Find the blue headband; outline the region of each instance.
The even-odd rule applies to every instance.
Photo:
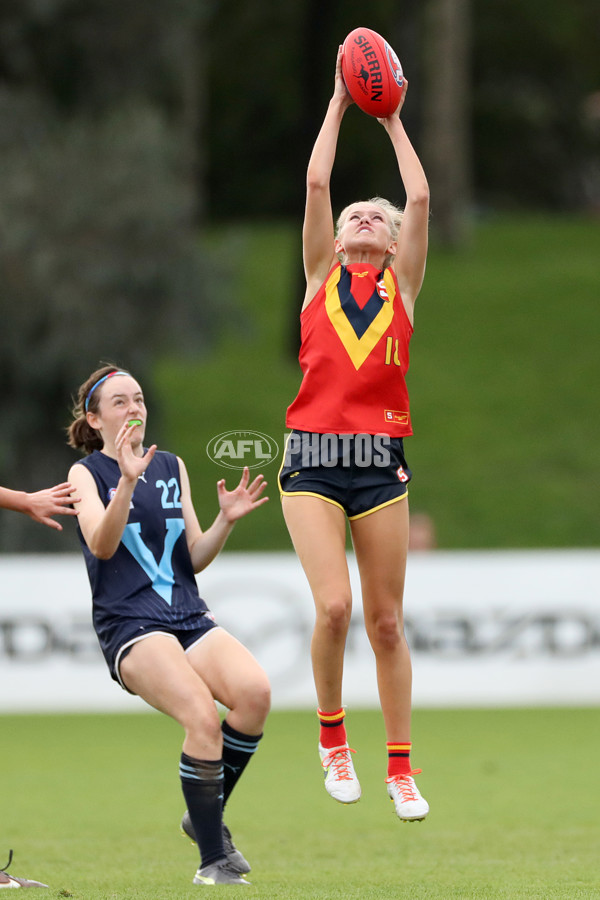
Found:
[[[92,394],[96,389],[100,385],[104,382],[109,378],[116,375],[124,375],[129,376],[129,372],[119,371],[114,371],[109,373],[101,378],[92,386],[87,395],[84,406],[86,413],[88,410],[89,402]]]

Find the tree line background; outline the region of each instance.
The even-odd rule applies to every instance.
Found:
[[[69,413],[66,401],[100,360],[124,361],[140,376],[152,401],[154,366],[165,355],[197,357],[208,350],[236,308],[227,285],[236,262],[198,237],[224,221],[301,220],[306,162],[332,88],[335,52],[348,30],[366,24],[385,35],[401,58],[411,86],[403,118],[428,171],[434,200],[431,225],[433,241],[455,253],[468,244],[474,221],[494,210],[540,209],[555,214],[574,210],[597,215],[600,206],[600,9],[596,0],[414,0],[372,0],[368,9],[354,0],[264,0],[260,4],[227,0],[1,0],[0,13],[0,484],[31,490],[62,480],[74,457],[62,440]],[[360,116],[349,117],[336,164],[333,189],[349,185],[354,196],[377,192],[398,200],[395,165]],[[55,534],[4,514],[0,518],[0,550],[58,548]],[[290,296],[290,320],[294,320],[298,296]]]

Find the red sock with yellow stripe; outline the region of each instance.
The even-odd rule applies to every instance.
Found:
[[[410,754],[411,748],[411,742],[387,742],[388,762],[388,777],[403,774],[409,774],[411,771]]]
[[[317,710],[320,724],[320,743],[322,747],[329,749],[345,745],[347,741],[346,731],[344,722],[345,714],[344,707],[332,712],[325,712],[319,709]]]

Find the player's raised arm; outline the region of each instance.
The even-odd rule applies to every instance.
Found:
[[[393,264],[405,306],[411,311],[422,286],[425,270],[428,246],[429,198],[429,187],[423,167],[407,135],[400,117],[408,85],[405,81],[400,105],[394,114],[380,121],[391,139],[398,163],[400,173],[406,194],[406,201],[397,243],[395,259]]]
[[[250,482],[249,468],[245,467],[238,485],[233,490],[227,490],[224,478],[217,483],[217,491],[220,510],[211,526],[205,532],[201,529],[192,503],[189,479],[184,463],[179,459],[182,493],[182,509],[186,527],[187,540],[194,571],[199,573],[219,554],[237,521],[268,501],[268,497],[263,497],[263,491],[267,486],[261,473]]]
[[[330,194],[330,180],[334,162],[340,126],[345,111],[353,102],[345,86],[341,72],[341,47],[337,57],[334,92],[328,106],[324,120],[314,145],[308,165],[306,180],[306,202],[303,232],[303,256],[307,287],[304,306],[308,305],[328,272],[335,258],[334,241],[334,225]]]
[[[87,545],[94,556],[100,559],[111,559],[120,543],[128,519],[131,500],[136,482],[121,478],[110,503],[105,507],[99,496],[96,484],[90,472],[80,464],[74,464],[69,473],[69,478],[74,485],[79,499],[79,526]]]

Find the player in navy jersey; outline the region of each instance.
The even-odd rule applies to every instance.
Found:
[[[352,598],[346,554],[346,537],[348,520],[360,576],[365,626],[375,656],[378,690],[386,733],[387,767],[386,787],[398,816],[405,821],[422,820],[430,809],[413,780],[420,771],[411,766],[411,660],[403,628],[403,594],[409,530],[407,487],[411,474],[404,457],[403,438],[412,433],[405,377],[415,302],[423,283],[428,243],[429,190],[424,170],[399,118],[406,95],[406,83],[396,112],[376,123],[367,116],[363,127],[383,127],[391,143],[407,198],[403,211],[381,197],[349,204],[341,213],[335,228],[329,185],[343,117],[352,102],[342,77],[340,47],[338,52],[334,90],[308,163],[303,241],[306,290],[301,316],[301,366],[304,377],[297,397],[289,408],[286,423],[292,430],[279,478],[285,522],[313,594],[316,612],[311,651],[320,726],[318,748],[327,792],[339,802],[354,803],[362,796],[346,732],[342,692],[344,654],[351,616]]]
[[[94,626],[112,676],[125,689],[178,721],[185,731],[179,773],[188,810],[185,817],[200,848],[201,864],[194,878],[194,884],[245,884],[250,866],[234,845],[223,821],[223,807],[260,741],[271,701],[267,676],[248,650],[215,622],[214,617],[198,593],[194,574],[205,568],[221,550],[235,522],[266,502],[262,474],[250,481],[247,467],[237,487],[228,492],[224,479],[216,484],[220,511],[209,529],[202,531],[192,504],[189,480],[182,459],[143,443],[148,418],[141,387],[132,375],[111,365],[95,371],[80,388],[68,434],[70,445],[86,452],[86,457],[71,467],[69,477],[78,501],[78,529],[92,589]],[[215,700],[228,709],[221,723]]]

